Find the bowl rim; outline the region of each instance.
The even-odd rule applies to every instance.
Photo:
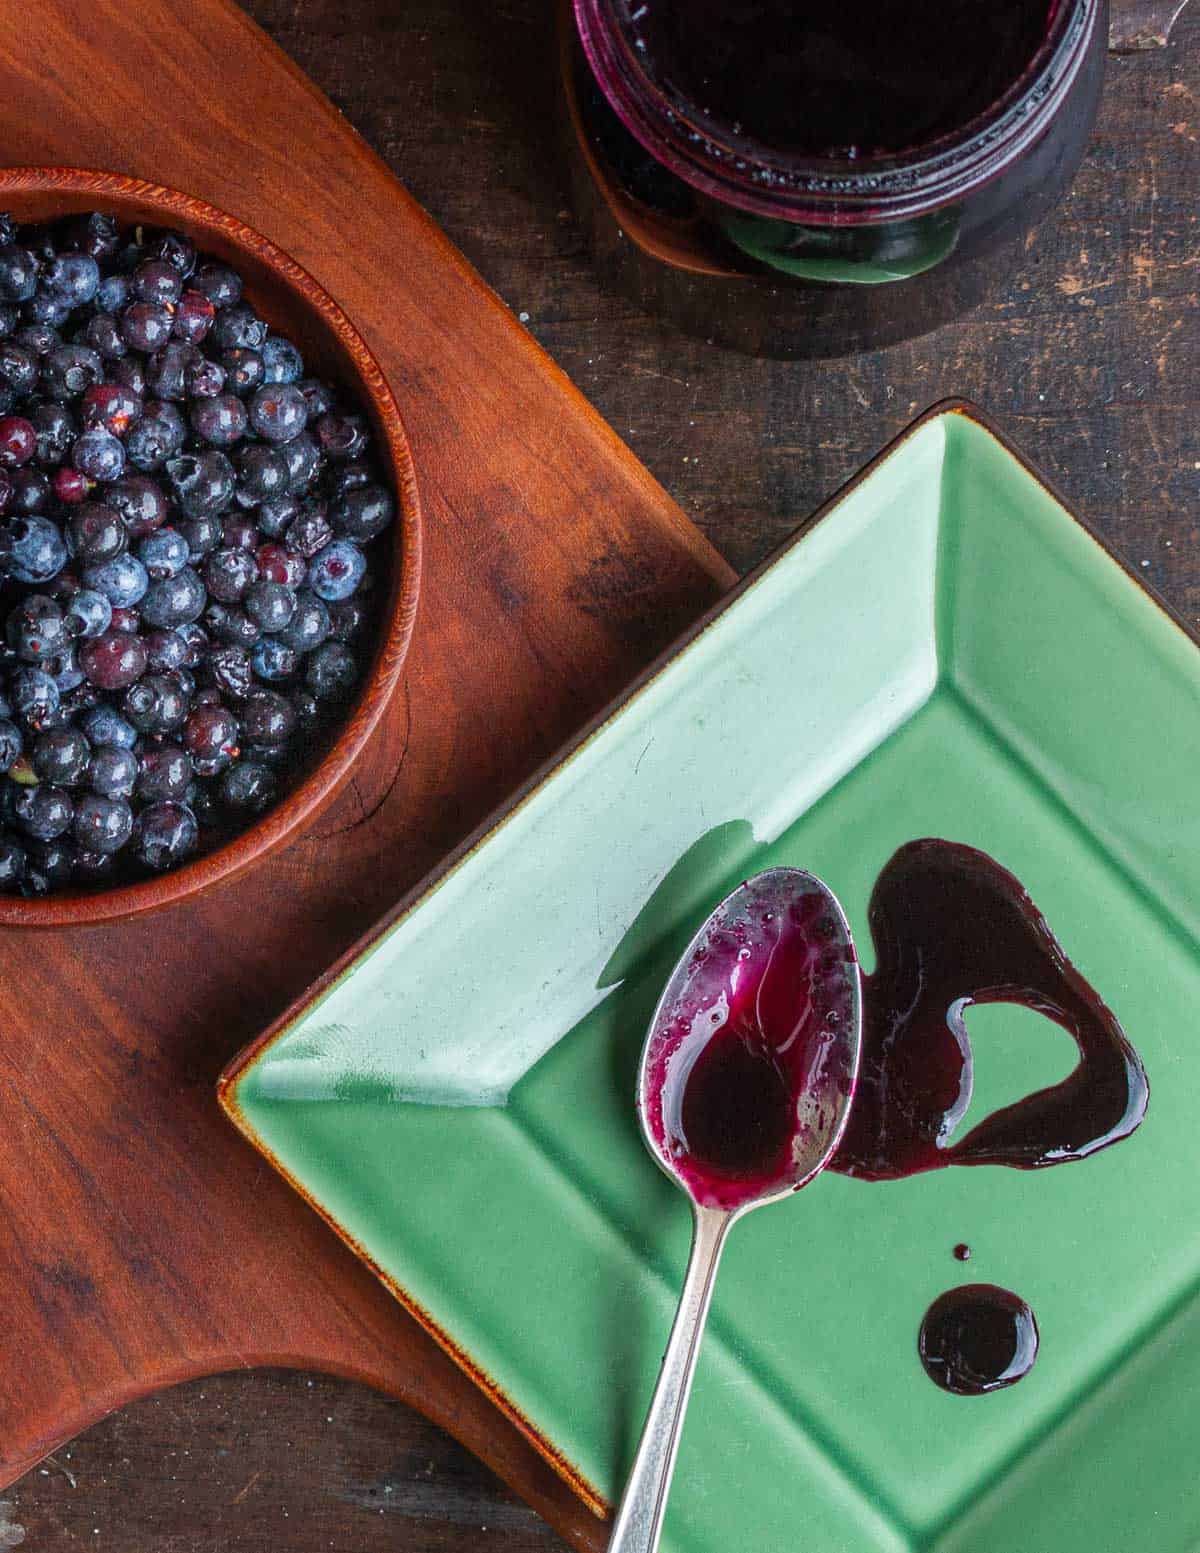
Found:
[[[90,195],[102,209],[106,200],[142,203],[162,212],[166,226],[172,216],[253,254],[318,313],[348,355],[379,425],[398,500],[398,548],[383,627],[366,681],[335,741],[299,786],[240,835],[178,869],[108,890],[62,892],[38,898],[0,895],[0,928],[78,926],[109,922],[166,907],[237,876],[278,849],[333,799],[386,709],[399,682],[415,624],[422,572],[423,519],[410,440],[394,396],[377,359],[348,315],[312,275],[278,245],[241,219],[205,200],[155,182],[104,170],[49,166],[0,167],[0,209],[8,195],[31,193]]]

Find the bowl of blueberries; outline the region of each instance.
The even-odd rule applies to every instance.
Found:
[[[344,312],[296,262],[237,219],[187,195],[114,174],[68,169],[0,170],[0,925],[62,925],[112,919],[171,903],[243,870],[280,844],[331,799],[381,716],[398,682],[415,616],[420,568],[420,516],[409,446],[397,408],[377,363]]]

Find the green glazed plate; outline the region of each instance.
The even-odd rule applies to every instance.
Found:
[[[669,1328],[690,1237],[688,1205],[647,1156],[634,1123],[633,1078],[647,1019],[674,958],[712,904],[742,877],[775,863],[815,870],[842,899],[870,969],[865,910],[874,879],[896,846],[935,834],[983,847],[1022,879],[1069,953],[1113,1008],[1145,1060],[1153,1091],[1146,1125],[1124,1145],[1058,1170],[955,1169],[879,1186],[830,1175],[738,1226],[730,1240],[687,1423],[663,1544],[674,1553],[878,1553],[917,1548],[952,1553],[1193,1553],[1200,1543],[1200,1323],[1195,1101],[1200,1092],[1200,653],[1187,633],[968,406],[927,414],[707,620],[471,845],[233,1066],[221,1085],[227,1112],[537,1439],[594,1506],[619,1497]],[[1032,1302],[1042,1331],[1041,1357],[1022,1384],[987,1397],[959,1398],[935,1389],[916,1358],[917,1324],[935,1295],[966,1280],[1002,1283]],[[1076,1054],[1063,1031],[1021,1008],[990,1006],[968,1014],[979,1070],[967,1127],[990,1109],[1064,1076]],[[974,1251],[966,1269],[951,1258],[959,1240]]]

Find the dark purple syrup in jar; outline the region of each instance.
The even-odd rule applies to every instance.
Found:
[[[996,104],[1029,66],[1046,35],[1055,9],[1050,0],[834,0],[622,0],[640,63],[680,104],[694,104],[708,121],[777,151],[816,158],[894,155],[936,141],[971,122]]]
[[[1021,1297],[992,1284],[970,1284],[945,1292],[931,1304],[922,1322],[918,1339],[918,1352],[928,1376],[943,1389],[958,1395],[979,1395],[1011,1386],[1028,1374],[1037,1356],[1040,1336],[1033,1311]]]

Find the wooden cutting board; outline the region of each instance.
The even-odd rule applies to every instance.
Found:
[[[154,1387],[240,1365],[284,1364],[354,1376],[411,1402],[477,1452],[583,1549],[601,1546],[604,1530],[515,1431],[217,1113],[213,1080],[229,1058],[732,580],[722,561],[316,89],[238,10],[220,0],[0,1],[0,125],[5,162],[98,166],[174,185],[232,211],[288,250],[341,302],[382,362],[410,430],[426,519],[426,568],[418,625],[402,691],[340,800],[289,850],[197,903],[111,928],[0,935],[0,1208],[5,1244],[0,1270],[0,1485],[103,1413]]]

